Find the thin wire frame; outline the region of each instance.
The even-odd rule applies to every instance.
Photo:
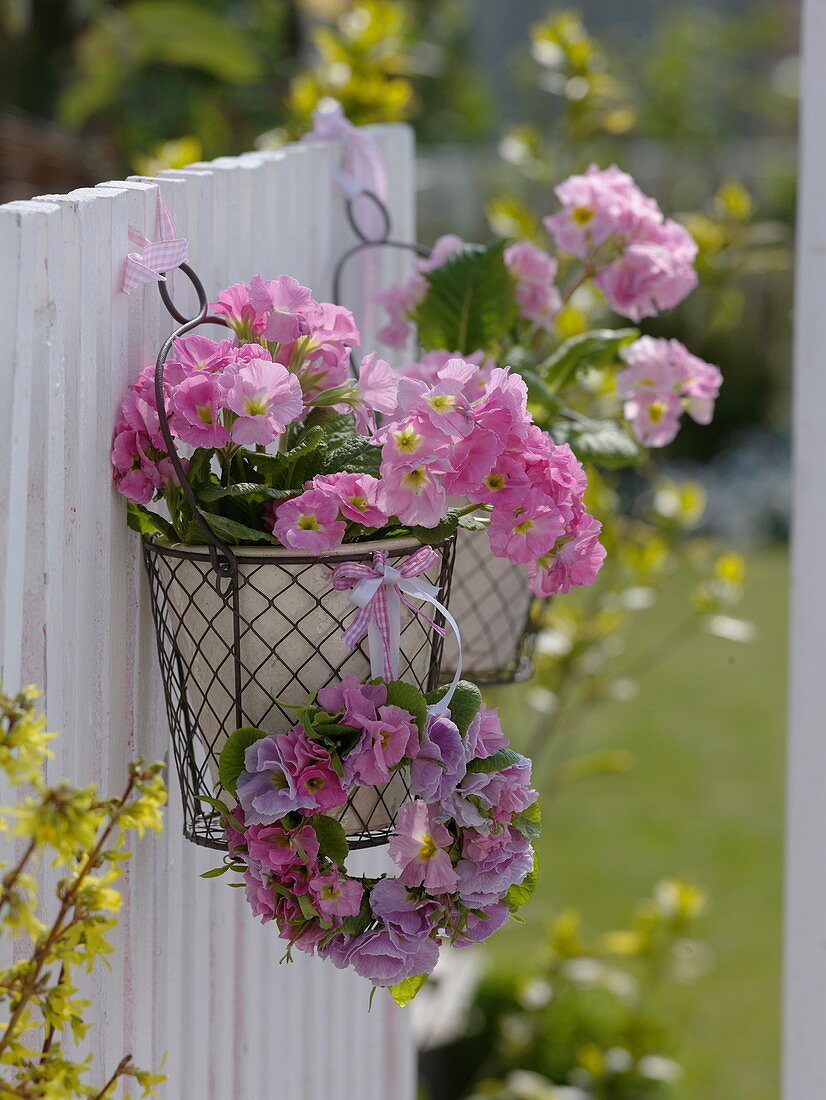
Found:
[[[341,548],[347,552],[318,557],[235,547],[237,566],[231,583],[220,591],[208,551],[144,541],[144,554],[173,751],[181,789],[185,836],[197,844],[226,851],[225,829],[219,814],[199,799],[203,794],[233,802],[220,785],[218,766],[221,746],[236,728],[253,727],[276,733],[290,728],[297,719],[292,707],[306,702],[310,693],[354,673],[363,681],[369,677],[369,658],[364,642],[351,651],[341,642],[341,634],[358,609],[332,587],[332,569],[342,561],[372,561],[373,546],[354,544]],[[410,795],[407,773],[399,770],[385,787],[357,788],[339,814],[351,848],[372,847],[387,842],[398,805]],[[426,692],[439,683],[444,621],[440,613],[432,620],[402,608],[400,676]],[[454,537],[434,546],[440,557],[428,579],[439,587],[442,603],[448,600],[456,546]],[[390,561],[408,556],[415,546],[386,550]]]

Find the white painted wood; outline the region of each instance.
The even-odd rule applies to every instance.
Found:
[[[826,544],[826,508],[823,491],[826,466],[826,311],[822,308],[826,281],[826,209],[823,198],[826,169],[826,72],[821,55],[826,41],[826,5],[820,0],[806,0],[803,6],[803,71],[801,135],[801,164],[796,285],[794,401],[794,517],[792,541],[792,578],[786,857],[783,1093],[785,1100],[819,1100],[826,1095],[826,1061],[823,1056],[826,1027],[826,777],[826,588],[823,578],[823,549]]]
[[[173,325],[152,285],[125,296],[118,289],[131,224],[152,239],[159,187],[209,293],[252,275],[293,274],[323,298],[330,297],[333,262],[352,241],[341,198],[329,178],[342,153],[336,144],[318,144],[228,158],[149,178],[109,182],[63,195],[0,207],[0,288],[7,351],[0,361],[4,398],[0,405],[0,668],[7,689],[35,680],[43,687],[51,727],[64,730],[50,774],[98,784],[108,794],[121,789],[129,759],[164,757],[168,736],[138,539],[126,529],[123,501],[112,491],[109,458],[114,413],[132,377],[150,361]],[[165,1096],[234,1100],[411,1100],[414,1065],[406,1015],[381,994],[367,1014],[368,983],[311,958],[280,968],[281,942],[249,914],[241,892],[198,878],[217,858],[183,840],[175,775],[163,836],[142,843],[123,880],[125,898],[113,967],[90,981],[92,1029],[85,1048],[94,1051],[100,1075],[129,1050],[141,1065],[156,1066],[167,1055]],[[389,163],[395,236],[409,239],[414,229],[413,145],[406,127],[386,126],[371,128]],[[347,283],[347,300],[364,329],[366,293],[407,274],[411,260],[405,252],[388,252],[355,266]],[[170,280],[178,308],[191,313],[195,297],[180,274]],[[380,869],[385,852],[365,857]]]

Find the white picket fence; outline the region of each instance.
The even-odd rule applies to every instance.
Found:
[[[0,207],[0,302],[4,311],[0,424],[0,670],[7,690],[32,682],[42,685],[50,728],[63,731],[51,775],[96,782],[108,794],[121,789],[130,759],[165,757],[169,741],[137,535],[126,529],[124,501],[111,489],[109,455],[114,413],[130,381],[173,327],[153,284],[126,296],[118,291],[130,224],[154,240],[157,187],[162,192],[179,233],[189,239],[190,260],[210,294],[260,271],[265,277],[288,273],[329,299],[333,262],[353,239],[330,174],[342,155],[336,144],[312,144],[218,160],[146,180],[136,179]],[[112,969],[94,977],[89,1048],[95,1053],[101,1083],[127,1051],[146,1069],[166,1061],[164,1095],[172,1100],[403,1100],[414,1095],[412,1050],[406,1014],[380,994],[368,1016],[368,983],[313,959],[279,967],[280,945],[272,931],[255,923],[240,892],[198,875],[216,864],[216,854],[183,841],[175,776],[171,776],[170,804],[164,834],[142,843],[126,874],[124,906]],[[411,240],[414,232],[413,142],[407,127],[371,128],[388,161],[394,235]],[[348,279],[348,302],[368,332],[363,286],[403,278],[411,258],[404,252],[385,250]],[[192,313],[193,297],[180,273],[170,281],[178,307]]]

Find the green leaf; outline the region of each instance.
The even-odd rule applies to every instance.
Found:
[[[479,350],[487,352],[495,350],[516,320],[518,313],[514,282],[505,265],[503,255],[508,241],[498,240],[488,246],[466,245],[451,256],[443,266],[427,274],[429,286],[427,294],[414,313],[421,345],[426,350],[451,349],[466,355]]]
[[[215,484],[206,485],[197,491],[198,500],[209,503],[226,498],[239,498],[253,502],[263,502],[269,500],[279,500],[286,499],[297,494],[298,490],[292,489],[275,489],[269,486],[258,483],[237,483],[227,486]]]
[[[512,826],[518,830],[526,839],[533,840],[537,839],[541,834],[541,812],[538,800],[537,800],[514,817],[511,822]]]
[[[343,867],[349,853],[349,849],[344,828],[339,821],[329,816],[316,814],[310,817],[309,822],[315,831],[318,839],[320,854],[332,860]]]
[[[539,871],[538,855],[534,851],[534,859],[533,868],[522,882],[511,886],[504,899],[511,913],[516,913],[522,906],[528,902],[535,892]]]
[[[482,706],[482,696],[478,686],[468,681],[460,680],[450,703],[450,716],[460,733],[464,738],[471,723],[478,713]],[[444,685],[427,694],[426,699],[429,705],[440,701],[448,691],[448,685]]]
[[[330,474],[344,471],[352,473],[368,474],[378,478],[381,464],[381,448],[372,444],[369,440],[362,436],[356,436],[346,440],[339,446],[334,449],[328,448],[324,462],[324,474]]]
[[[435,527],[431,528],[416,526],[411,528],[411,534],[425,544],[434,545],[451,536],[458,528],[460,519],[458,511],[452,509],[447,511],[445,515]]]
[[[216,450],[209,448],[197,448],[191,456],[187,470],[187,478],[197,494],[201,487],[211,483],[213,477],[211,467],[212,459]]]
[[[174,527],[165,519],[140,504],[130,501],[127,505],[127,521],[129,528],[143,535],[148,535],[157,533],[169,541],[176,542],[177,536]]]
[[[314,453],[325,444],[326,432],[322,426],[316,425],[308,430],[295,446],[289,450],[278,454],[271,454],[246,451],[243,454],[244,461],[257,470],[273,485],[278,488],[302,488],[305,479],[290,476],[296,474],[294,468],[299,461]],[[285,487],[284,482],[288,477],[291,484]]]
[[[565,341],[554,354],[543,365],[542,373],[545,382],[552,393],[558,392],[571,382],[580,370],[591,367],[608,365],[617,359],[622,348],[637,339],[640,335],[638,330],[629,328],[616,330],[595,330],[574,336]]]
[[[411,684],[404,681],[390,681],[387,685],[387,705],[397,706],[413,715],[421,738],[423,736],[427,720],[427,703],[422,693]]]
[[[205,878],[215,878],[220,876],[227,872],[230,868],[227,864],[214,868],[206,872],[201,873],[200,877]]]
[[[298,901],[301,911],[303,917],[308,920],[313,920],[317,919],[319,915],[316,909],[313,905],[308,893],[296,894],[296,900]]]
[[[228,545],[236,545],[248,543],[259,543],[276,544],[276,539],[263,530],[256,530],[237,521],[210,511],[204,513],[205,519],[217,536]],[[187,528],[187,543],[199,545],[206,543],[206,537],[198,522],[193,520]]]
[[[642,460],[646,453],[631,436],[623,425],[612,419],[596,419],[581,417],[574,419],[559,419],[550,426],[550,435],[557,444],[568,443],[581,461],[608,468],[617,468],[634,464]]]
[[[360,734],[360,731],[355,727],[343,723],[328,721],[316,721],[312,727],[315,733],[318,737],[333,740],[344,737],[351,737],[355,734]]]
[[[217,810],[226,824],[239,832],[244,832],[243,828],[238,822],[232,814],[228,806],[220,799],[203,795],[197,795],[196,798],[201,801],[210,805]]]
[[[410,1003],[429,978],[429,974],[422,974],[405,979],[401,982],[388,987],[388,989],[394,999],[399,1006],[403,1007]]]
[[[247,748],[261,739],[267,736],[266,732],[255,728],[240,728],[232,733],[228,738],[221,752],[219,762],[219,780],[222,787],[234,795],[237,789],[237,781],[244,769],[244,757]]]
[[[468,771],[485,774],[504,769],[510,767],[521,759],[520,755],[507,746],[488,758],[472,760],[468,765]]]

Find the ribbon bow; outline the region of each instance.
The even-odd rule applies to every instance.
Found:
[[[344,166],[333,171],[333,180],[343,193],[351,200],[364,190],[372,191],[382,202],[386,202],[388,195],[388,174],[384,157],[377,145],[364,131],[356,127],[346,117],[340,103],[334,103],[327,108],[316,110],[313,115],[313,130],[301,136],[303,141],[342,141],[344,145]]]
[[[186,238],[176,238],[173,222],[159,190],[157,196],[157,213],[156,220],[158,241],[153,242],[132,227],[128,230],[130,240],[141,247],[142,252],[132,252],[128,254],[125,263],[121,288],[124,293],[128,294],[144,283],[165,281],[165,273],[178,267],[188,259],[188,247]]]
[[[453,682],[445,695],[429,709],[435,714],[447,709],[461,676],[461,641],[456,621],[438,599],[438,587],[422,579],[422,575],[438,561],[439,555],[433,548],[424,545],[397,567],[388,565],[386,551],[374,551],[372,567],[362,562],[345,562],[334,568],[332,585],[337,592],[351,589],[349,598],[360,610],[352,622],[343,632],[342,639],[352,650],[367,633],[372,676],[392,680],[399,677],[400,639],[400,610],[402,602],[415,614],[421,615],[443,636],[445,631],[425,616],[423,610],[410,602],[408,595],[431,604],[441,613],[452,628],[456,637],[459,654]]]

